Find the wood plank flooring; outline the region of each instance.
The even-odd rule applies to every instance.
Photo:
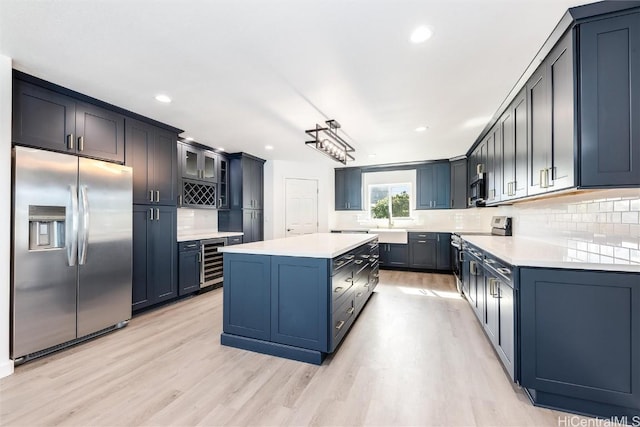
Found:
[[[219,340],[222,329],[222,288],[134,317],[126,328],[95,340],[18,367],[14,375],[0,380],[0,426],[65,425],[73,426],[318,425],[342,426],[359,425],[394,426],[412,425],[479,426],[558,426],[558,418],[569,415],[532,406],[522,391],[511,384],[467,303],[457,295],[452,275],[381,271],[381,282],[338,351],[320,366],[312,365],[221,346]]]

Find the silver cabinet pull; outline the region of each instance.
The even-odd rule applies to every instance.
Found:
[[[218,200],[218,206],[222,206],[222,200],[220,197]]]
[[[153,194],[153,190],[149,190],[149,201],[152,202],[154,201]]]
[[[505,275],[511,275],[511,270],[507,268],[501,267],[502,268],[497,268],[496,270],[501,273]]]
[[[178,203],[181,207],[183,203],[183,197],[184,196],[180,195],[178,197]]]
[[[153,221],[154,219],[154,212],[153,208],[148,209],[150,210],[150,220]]]
[[[197,262],[200,263],[202,262],[202,256],[201,252],[198,252],[197,257]]]
[[[498,279],[492,278],[490,278],[489,281],[489,291],[491,296],[494,297],[496,296],[495,288],[497,280]]]
[[[491,259],[486,259],[485,262],[489,264],[495,264],[496,262],[495,260]]]
[[[78,137],[78,149],[79,151],[83,151],[84,149],[84,138],[85,137],[82,136]]]
[[[335,329],[339,330],[344,326],[345,322],[345,321],[340,320],[342,321],[339,321],[335,328]]]
[[[548,168],[546,171],[547,179],[546,183],[548,188],[553,186],[553,168]]]
[[[352,315],[355,310],[355,308],[354,307],[350,307],[347,311],[347,314]]]
[[[155,201],[158,202],[160,201],[160,192],[161,191],[157,190],[155,191],[156,199]]]
[[[334,292],[338,292],[342,290],[344,288],[342,287],[336,287],[334,290]]]
[[[355,260],[354,263],[357,264],[361,264],[365,261],[361,260]]]
[[[540,175],[539,180],[540,180],[540,184],[539,184],[541,188],[546,188],[545,185],[545,178],[546,172],[545,174],[545,169],[541,169],[540,171]]]
[[[427,242],[423,240],[419,240],[418,243],[425,243]]]
[[[67,147],[70,151],[71,150],[74,148],[74,138],[73,134],[69,134],[68,136],[67,134]]]
[[[159,208],[154,209],[156,210],[156,221],[159,221],[160,219],[160,215]]]

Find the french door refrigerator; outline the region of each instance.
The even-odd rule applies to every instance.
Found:
[[[63,347],[125,325],[131,316],[132,268],[132,171],[130,167],[64,154],[23,147],[15,147],[13,151],[12,282],[12,325],[11,356],[17,364]]]

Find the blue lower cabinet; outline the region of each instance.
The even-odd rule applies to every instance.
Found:
[[[324,352],[328,352],[327,327],[328,306],[327,289],[329,265],[329,259],[285,257],[271,256],[271,341],[275,342]]]
[[[628,421],[640,420],[640,276],[636,273],[619,273],[595,271],[522,268],[520,275],[521,336],[521,385],[526,388],[534,403],[540,406],[605,417],[628,417]]]
[[[270,340],[271,335],[270,316],[271,307],[270,303],[271,297],[270,287],[271,281],[271,256],[235,254],[227,253],[224,257],[223,269],[225,277],[225,287],[223,295],[223,329],[225,333],[236,334],[246,337]]]
[[[377,283],[377,273],[378,245],[372,249],[360,247],[333,259],[225,253],[224,260],[225,283],[223,305],[223,331],[220,344],[320,365],[327,354],[333,352],[344,338],[371,294],[371,284]]]

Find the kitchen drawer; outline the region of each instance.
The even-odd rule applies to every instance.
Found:
[[[357,283],[354,287],[354,305],[356,309],[356,313],[358,313],[364,305],[368,298],[370,294],[370,287],[369,282],[367,276],[367,280]]]
[[[355,258],[355,254],[351,253],[345,254],[332,259],[332,277],[340,273],[344,273],[346,270],[351,271],[351,266]]]
[[[335,308],[344,301],[343,296],[344,298],[352,287],[354,278],[353,271],[350,267],[346,267],[346,268],[331,278],[333,307]]]
[[[335,310],[332,316],[331,331],[330,335],[331,337],[331,352],[336,348],[351,326],[355,318],[355,308],[354,304],[353,293],[349,291],[349,297],[339,308]]]
[[[178,249],[180,252],[184,251],[199,250],[200,248],[200,242],[199,240],[195,240],[193,241],[189,241],[179,242],[178,245]]]
[[[243,236],[232,236],[227,238],[227,245],[231,245],[242,244],[243,242]]]
[[[408,239],[411,240],[436,240],[437,238],[437,234],[439,233],[429,232],[409,232],[408,235]]]

